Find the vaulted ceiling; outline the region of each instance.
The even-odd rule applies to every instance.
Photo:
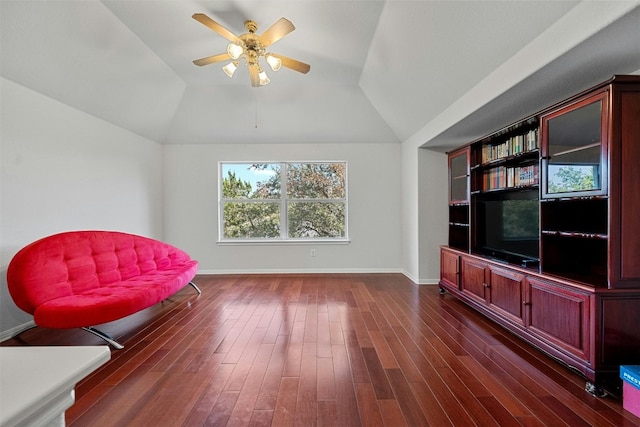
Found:
[[[0,5],[0,70],[3,77],[162,144],[382,142],[409,142],[419,146],[447,148],[481,136],[615,74],[640,73],[640,1],[453,1],[351,0],[261,1],[131,0],[1,0]],[[311,71],[305,75],[284,68],[276,73],[267,69],[272,84],[252,89],[246,70],[241,68],[231,80],[222,72],[220,63],[197,68],[191,60],[226,51],[227,40],[191,18],[193,13],[204,13],[237,34],[244,33],[244,20],[256,20],[259,34],[283,15],[294,23],[297,29],[273,45],[270,50],[311,64]]]

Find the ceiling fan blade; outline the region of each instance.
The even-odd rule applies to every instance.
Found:
[[[253,65],[249,65],[248,68],[250,78],[252,87],[259,87],[260,85],[259,70],[257,66]]]
[[[259,37],[261,44],[265,47],[267,47],[279,40],[294,30],[296,29],[292,22],[287,19],[282,17],[260,35]]]
[[[198,59],[193,61],[194,65],[202,66],[222,61],[229,60],[231,59],[228,53],[223,53],[215,55],[214,55]]]
[[[298,72],[305,74],[310,71],[310,65],[294,59],[284,56],[279,54],[271,53],[272,56],[279,58],[282,62],[282,66],[286,67]]]
[[[228,40],[235,43],[240,44],[242,43],[241,39],[220,24],[216,22],[210,18],[206,15],[201,13],[192,14],[192,18],[196,20],[209,28]]]

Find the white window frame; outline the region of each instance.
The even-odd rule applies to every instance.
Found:
[[[348,177],[349,171],[348,162],[344,160],[334,161],[305,161],[218,161],[218,168],[218,244],[272,244],[305,243],[315,244],[320,243],[349,243],[349,219],[348,196]],[[328,164],[330,163],[341,163],[345,165],[345,197],[340,199],[288,199],[287,194],[286,164]],[[223,199],[223,166],[231,164],[280,164],[280,199]],[[345,216],[344,233],[343,237],[288,238],[288,210],[286,205],[290,202],[323,203],[331,203],[340,202],[344,203]],[[276,238],[232,238],[224,237],[224,202],[261,203],[280,203],[280,236]]]

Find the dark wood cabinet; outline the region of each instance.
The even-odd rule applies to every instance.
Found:
[[[469,298],[474,299],[479,302],[484,303],[486,300],[487,285],[485,277],[485,272],[487,265],[484,261],[475,258],[463,257],[461,259],[461,284],[460,288],[461,292]]]
[[[449,200],[449,204],[466,204],[469,200],[469,147],[467,147],[449,155]]]
[[[441,275],[440,281],[446,284],[447,288],[459,289],[460,256],[458,253],[446,250],[441,251],[441,263],[440,267]]]
[[[528,281],[526,326],[530,332],[550,345],[577,357],[586,363],[590,360],[589,353],[590,309],[590,294],[567,287],[562,286],[555,282],[534,277],[529,277]],[[567,362],[571,363],[571,359],[566,359]]]
[[[552,356],[582,373],[595,394],[604,389],[615,395],[620,394],[619,365],[640,363],[640,76],[615,76],[610,80],[449,153],[449,245],[441,248],[441,287]],[[466,184],[466,199],[461,195]]]
[[[525,301],[526,283],[524,275],[504,268],[494,266],[490,266],[488,270],[489,279],[488,284],[489,292],[487,296],[487,302],[490,308],[501,315],[508,318],[515,323],[523,326],[525,321],[524,308],[528,305]]]

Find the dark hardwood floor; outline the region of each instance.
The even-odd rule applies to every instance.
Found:
[[[204,293],[199,296],[188,286],[163,303],[125,319],[98,327],[125,344],[125,350],[112,350],[112,360],[76,386],[76,403],[66,412],[67,426],[199,426],[203,425],[302,426],[448,426],[639,426],[640,419],[623,410],[621,402],[610,397],[595,398],[584,391],[585,380],[462,304],[450,295],[439,295],[437,286],[417,286],[400,274],[338,274],[292,275],[232,275],[198,276],[195,281]],[[98,338],[81,330],[55,331],[35,328],[1,345],[87,345],[104,344]]]

